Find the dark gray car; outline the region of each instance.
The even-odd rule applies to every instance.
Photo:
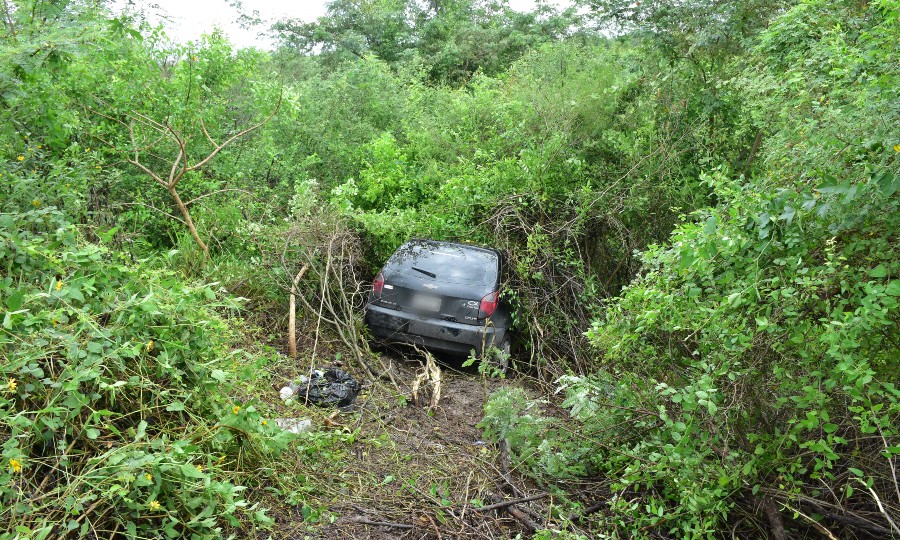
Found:
[[[400,341],[447,353],[466,355],[474,348],[480,354],[486,347],[495,346],[508,355],[510,341],[507,333],[510,322],[509,310],[501,298],[501,257],[497,251],[470,245],[428,240],[413,240],[402,245],[389,259],[375,279],[365,310],[365,321],[374,336],[385,341]]]

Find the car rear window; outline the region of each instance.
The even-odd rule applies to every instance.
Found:
[[[403,245],[392,255],[384,269],[389,272],[399,272],[409,276],[429,277],[439,282],[467,285],[490,286],[496,283],[498,271],[498,259],[496,254],[490,251],[458,245],[424,241],[414,241]]]

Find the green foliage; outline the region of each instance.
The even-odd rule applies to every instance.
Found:
[[[241,360],[242,351],[231,349],[229,324],[220,316],[236,307],[232,300],[219,297],[214,285],[188,285],[170,272],[154,270],[148,262],[129,263],[127,256],[84,241],[60,212],[51,207],[0,214],[0,303],[4,308],[0,333],[0,432],[4,439],[0,477],[0,518],[7,530],[30,531],[41,538],[64,529],[79,537],[114,528],[131,538],[149,535],[219,537],[226,529],[246,525],[271,526],[265,511],[245,499],[243,482],[252,481],[258,467],[286,447],[291,437],[263,420],[252,402],[240,403],[229,398],[233,366]]]
[[[756,59],[745,74],[743,84],[753,92],[761,106],[754,112],[754,121],[772,134],[766,139],[767,165],[773,175],[791,182],[816,184],[821,183],[859,182],[875,171],[896,170],[897,123],[900,119],[900,73],[896,66],[899,51],[897,23],[900,7],[896,1],[885,1],[867,4],[848,2],[802,2],[779,18],[756,44]]]
[[[254,392],[266,361],[234,350],[234,294],[248,297],[252,316],[264,326],[282,325],[288,287],[300,264],[309,263],[307,308],[327,294],[345,343],[358,337],[358,284],[402,242],[416,236],[490,244],[504,251],[511,274],[506,293],[515,307],[517,366],[558,384],[571,419],[552,418],[553,406],[514,390],[501,390],[485,405],[485,435],[509,442],[514,463],[556,492],[575,516],[583,509],[570,481],[601,477],[607,505],[590,526],[624,536],[721,537],[726,529],[753,538],[763,506],[781,513],[790,532],[812,532],[811,518],[843,538],[857,533],[826,509],[854,512],[889,533],[897,517],[894,470],[900,441],[898,225],[900,90],[898,1],[596,2],[586,15],[623,34],[611,40],[587,29],[575,9],[516,12],[505,2],[338,1],[315,23],[284,22],[277,27],[285,46],[273,53],[236,49],[218,32],[183,46],[94,2],[18,1],[5,3],[0,54],[0,226],[0,432],[3,436],[0,511],[8,533],[89,535],[115,530],[130,536],[213,536],[270,523],[243,489],[289,442],[259,416],[262,405],[229,398]],[[266,126],[223,150],[202,169],[188,173],[178,188],[212,254],[207,262],[177,219],[170,193],[127,162],[138,146],[144,165],[165,175],[180,144],[192,161],[271,112],[280,95],[280,111]],[[301,456],[343,460],[354,433],[302,435]],[[279,488],[311,520],[335,517],[303,501],[319,488],[300,480]],[[446,501],[447,487],[434,482],[432,496]],[[576,525],[558,514],[559,535]],[[340,253],[322,248],[339,239]],[[182,275],[205,276],[200,286]]]
[[[584,475],[586,471],[580,460],[585,455],[579,452],[578,446],[565,430],[560,429],[555,420],[544,415],[540,410],[540,402],[529,400],[521,388],[503,388],[493,394],[485,405],[485,416],[479,426],[483,428],[486,437],[498,441],[506,440],[509,445],[511,459],[516,466],[541,479],[566,478],[574,478]]]
[[[532,48],[557,40],[579,26],[581,20],[573,6],[562,11],[548,4],[539,5],[531,12],[518,12],[509,6],[508,1],[454,0],[434,2],[425,6],[412,0],[362,1],[335,0],[327,3],[327,13],[313,23],[290,19],[280,21],[273,26],[285,49],[306,53],[316,52],[325,65],[333,68],[345,62],[363,60],[370,55],[397,67],[415,66],[424,69],[432,81],[456,84],[464,83],[477,72],[495,76]]]
[[[652,249],[645,257],[645,272],[591,329],[590,336],[604,350],[612,372],[628,381],[601,390],[592,379],[574,380],[567,400],[575,416],[599,431],[607,420],[596,422],[600,402],[621,403],[627,412],[612,411],[615,418],[631,422],[645,414],[660,421],[631,423],[641,443],[620,446],[651,463],[631,461],[630,473],[622,476],[617,487],[623,491],[636,484],[651,486],[678,519],[674,521],[693,533],[716,531],[725,517],[732,497],[746,486],[768,489],[774,484],[788,494],[810,493],[810,484],[823,480],[851,490],[850,482],[837,480],[841,470],[852,467],[875,479],[884,474],[885,460],[867,461],[882,451],[890,459],[900,407],[897,379],[898,271],[896,246],[886,241],[885,232],[897,230],[897,200],[874,181],[835,192],[827,185],[820,194],[783,192],[777,196],[762,195],[752,186],[735,186],[731,181],[713,180],[727,206],[697,214],[695,221],[678,228],[669,247]],[[608,454],[594,462],[604,469],[619,469],[623,457]],[[870,434],[876,434],[877,442],[865,442]]]
[[[752,514],[767,497],[813,514],[826,503],[860,510],[894,497],[893,461],[900,441],[900,392],[896,359],[900,356],[900,255],[897,244],[900,179],[896,169],[897,149],[886,128],[897,123],[896,75],[896,2],[867,5],[804,2],[776,18],[763,34],[740,82],[755,102],[753,117],[768,133],[761,159],[768,178],[733,178],[726,167],[701,177],[719,204],[690,213],[665,244],[653,245],[643,254],[641,274],[598,316],[587,335],[603,354],[593,374],[561,378],[567,406],[587,441],[577,449],[600,449],[583,460],[590,471],[610,477],[609,514],[602,523],[627,530],[664,530],[678,537],[714,537],[738,516]],[[894,509],[880,507],[886,532]]]

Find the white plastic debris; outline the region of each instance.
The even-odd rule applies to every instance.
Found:
[[[309,379],[305,376],[301,375],[299,378],[299,382],[291,382],[287,385],[280,389],[280,395],[281,399],[285,401],[294,397],[298,392],[302,386],[307,383]]]
[[[297,386],[292,383],[280,389],[280,396],[282,400],[287,400],[291,398],[295,395]]]
[[[309,432],[313,431],[313,425],[312,420],[301,418],[276,418],[274,420],[277,426],[286,431],[297,434],[305,432]]]

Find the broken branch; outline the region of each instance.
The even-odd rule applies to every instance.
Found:
[[[526,497],[504,501],[478,508],[474,508],[473,511],[478,512],[483,512],[498,509],[503,509],[513,505],[519,504],[541,499],[547,497],[549,494],[545,492],[542,493]]]
[[[411,529],[415,526],[407,524],[388,522],[373,521],[363,517],[356,517],[349,519],[349,521],[360,524],[366,525],[388,527],[392,528],[407,529]]]
[[[292,283],[289,302],[289,319],[288,338],[289,352],[290,356],[295,358],[297,356],[296,337],[296,300],[297,286],[299,281],[307,271],[308,266],[304,265],[294,278]]]

